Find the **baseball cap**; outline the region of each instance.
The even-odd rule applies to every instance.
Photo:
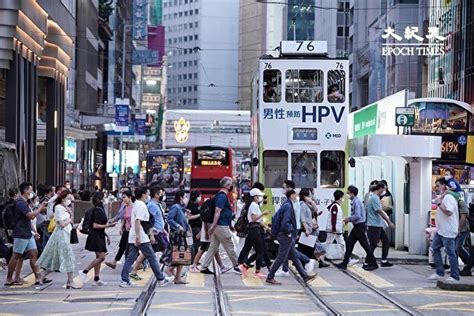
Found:
[[[264,196],[264,193],[260,190],[256,188],[254,188],[250,190],[250,195],[251,197],[258,196]]]

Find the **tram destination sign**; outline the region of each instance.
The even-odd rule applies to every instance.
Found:
[[[400,127],[413,126],[414,126],[415,114],[415,108],[411,107],[396,107],[395,112],[395,125]]]
[[[327,41],[282,41],[280,45],[280,53],[283,55],[322,55],[327,54]]]

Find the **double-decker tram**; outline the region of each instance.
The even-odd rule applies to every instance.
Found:
[[[226,176],[233,177],[234,173],[232,156],[233,157],[232,149],[219,146],[210,146],[204,146],[196,147],[192,150],[191,173],[191,182],[190,186],[191,190],[199,190],[202,194],[204,200],[211,197],[219,191],[219,183],[222,178]]]
[[[169,207],[173,202],[175,193],[185,186],[184,179],[184,165],[183,152],[179,150],[154,150],[147,153],[147,186],[159,186],[165,188],[167,199],[166,203]]]
[[[295,181],[297,189],[306,188],[314,188],[314,199],[320,210],[325,210],[332,201],[334,192],[347,186],[347,118],[349,110],[348,93],[349,89],[348,70],[348,61],[344,59],[327,59],[327,42],[305,41],[281,42],[280,57],[265,56],[259,59],[257,71],[252,84],[251,144],[253,165],[252,180],[261,182],[265,185],[269,203],[264,208],[274,212],[286,199],[282,191],[282,184],[286,179]],[[327,212],[318,218],[320,229],[325,231]]]

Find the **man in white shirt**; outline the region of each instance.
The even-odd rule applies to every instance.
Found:
[[[436,191],[441,196],[434,201],[438,206],[436,213],[436,228],[437,230],[433,238],[431,246],[433,250],[434,261],[436,268],[436,272],[429,277],[430,280],[441,280],[444,276],[444,269],[443,262],[440,250],[443,246],[449,259],[451,276],[445,280],[458,283],[460,276],[458,264],[458,259],[455,250],[455,241],[459,231],[459,224],[458,203],[454,197],[450,194],[445,194],[448,189],[448,182],[443,178],[441,178],[436,181]]]
[[[140,251],[148,261],[156,278],[161,286],[169,284],[172,280],[172,279],[164,277],[162,273],[154,252],[152,248],[148,234],[144,230],[142,226],[142,221],[147,223],[150,219],[150,215],[147,206],[145,202],[149,200],[149,190],[145,187],[139,187],[134,190],[136,200],[133,205],[131,221],[131,227],[128,240],[129,246],[129,252],[122,270],[121,277],[122,281],[119,287],[129,287],[133,284],[131,284],[129,275],[132,269],[133,264],[137,258]]]

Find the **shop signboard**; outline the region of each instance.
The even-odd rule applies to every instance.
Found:
[[[145,140],[146,138],[146,115],[137,115],[139,114],[135,115],[135,138],[138,140]]]
[[[406,101],[406,90],[401,91],[396,93],[364,107],[357,111],[350,113],[348,120],[350,123],[348,134],[350,139],[363,136],[376,134],[381,135],[396,135],[398,131],[395,122],[396,112],[396,108],[401,107],[405,107]]]
[[[129,99],[116,99],[115,112],[115,131],[118,132],[128,132],[129,130]]]
[[[135,65],[142,65],[155,64],[158,62],[159,58],[159,52],[155,50],[151,50],[147,49],[149,50],[133,50],[132,55],[132,64]]]
[[[133,19],[132,34],[134,40],[147,40],[148,28],[148,0],[133,0]]]
[[[64,144],[64,159],[70,162],[76,162],[77,158],[77,144],[75,140],[71,139],[65,139]]]
[[[441,156],[441,160],[450,161],[465,161],[466,159],[467,147],[468,139],[465,134],[442,134],[442,142],[441,149],[442,153]]]

